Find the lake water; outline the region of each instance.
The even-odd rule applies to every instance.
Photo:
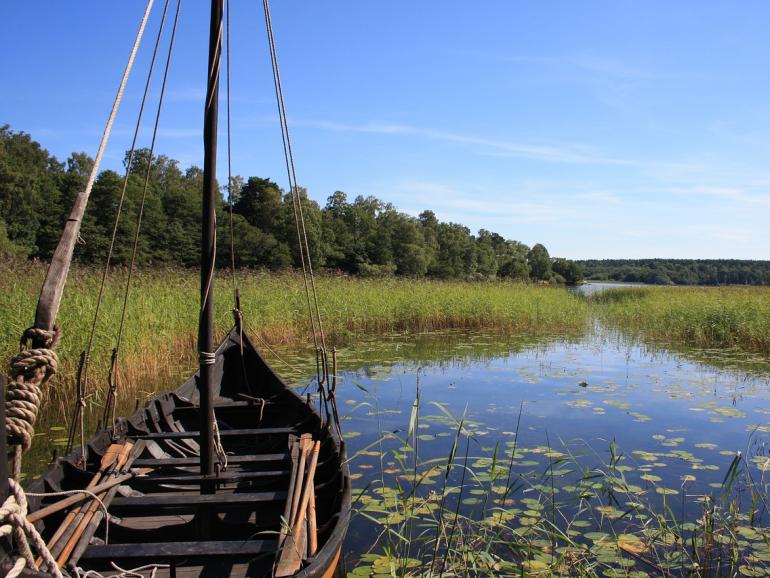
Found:
[[[436,497],[446,485],[463,491],[449,497],[446,504],[469,518],[481,519],[498,510],[515,527],[537,526],[551,507],[569,527],[577,543],[601,544],[602,537],[644,532],[657,512],[674,512],[678,522],[691,524],[703,515],[703,496],[722,493],[726,476],[740,451],[743,477],[766,489],[765,473],[770,467],[770,364],[765,358],[715,350],[673,349],[638,342],[597,324],[573,336],[506,336],[461,332],[387,336],[362,340],[339,350],[340,372],[338,394],[359,513],[352,519],[347,546],[348,561],[353,564],[378,540],[382,546],[384,523],[402,524],[393,488],[414,486],[413,470],[426,473],[415,493],[431,505],[427,514],[435,513]],[[276,369],[294,383],[307,384],[312,370],[310,353],[279,349],[282,362],[265,353]],[[464,424],[454,468],[445,483],[441,471],[452,448],[460,419]],[[628,570],[628,559],[605,553],[605,567],[621,572]],[[63,432],[58,425],[47,434],[50,445],[61,444]],[[768,547],[759,538],[745,542],[747,552]],[[754,523],[766,523],[767,512],[759,508]],[[418,420],[411,420],[419,389]],[[509,491],[501,491],[512,480],[520,484]],[[56,423],[60,418],[42,418],[41,423]]]
[[[702,495],[721,494],[725,477],[739,452],[755,478],[762,481],[770,463],[767,452],[770,428],[770,365],[761,358],[750,359],[717,351],[674,352],[633,342],[620,334],[595,326],[584,335],[567,338],[520,338],[454,333],[383,339],[358,344],[347,363],[358,368],[342,372],[339,394],[343,408],[355,483],[370,494],[360,506],[381,521],[388,504],[379,487],[393,488],[410,477],[401,463],[412,464],[414,450],[407,434],[419,381],[420,415],[417,442],[420,463],[445,458],[450,452],[457,426],[451,416],[464,417],[470,441],[470,467],[485,473],[494,455],[507,466],[514,447],[516,452],[511,472],[535,485],[556,470],[555,491],[567,488],[555,502],[579,523],[585,535],[633,532],[648,524],[652,511],[672,510],[683,524],[703,515]],[[575,496],[585,471],[592,468],[606,476],[615,476],[625,483],[614,498],[596,490],[593,500],[603,515],[581,516]],[[483,497],[508,474],[495,481],[483,476],[470,480],[461,498],[463,515],[482,519],[489,505]],[[367,549],[383,529],[361,515],[351,523],[349,544],[351,559]],[[541,492],[517,492],[504,505],[526,524],[536,524],[539,510],[532,505],[546,503]],[[622,515],[631,501],[647,503],[647,514]],[[607,466],[615,460],[616,469]]]
[[[571,286],[566,287],[570,291],[587,296],[610,289],[617,288],[642,287],[655,287],[655,285],[650,285],[642,283],[607,282],[590,281],[579,285]]]

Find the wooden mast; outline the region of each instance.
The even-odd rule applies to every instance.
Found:
[[[213,350],[214,344],[213,325],[214,273],[216,250],[216,225],[215,206],[217,190],[216,173],[217,131],[219,76],[222,44],[223,0],[212,0],[211,9],[207,89],[205,106],[204,131],[203,207],[201,249],[201,304],[198,346],[200,358],[200,378],[198,383],[200,399],[200,462],[201,474],[204,479],[213,477],[215,472],[213,388]],[[214,486],[209,482],[201,481],[201,493],[214,493]]]

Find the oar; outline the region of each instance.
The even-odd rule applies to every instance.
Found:
[[[63,549],[66,548],[69,541],[77,531],[86,516],[93,505],[98,506],[99,503],[95,500],[90,500],[76,510],[75,516],[70,524],[64,530],[59,537],[57,541],[48,548],[54,558],[57,558]],[[130,443],[119,445],[120,451],[115,462],[103,479],[108,476],[112,476],[123,473],[121,469],[131,448]],[[100,499],[102,495],[97,494]]]
[[[100,505],[97,501],[93,500],[85,515],[55,562],[63,567],[69,560],[78,560],[71,555],[75,547],[84,542],[87,546],[104,516],[104,511],[100,509]],[[131,469],[131,465],[143,450],[145,444],[143,440],[139,440],[135,445],[130,442],[126,442],[126,448],[121,454],[117,469],[117,474],[123,473]],[[116,485],[100,495],[103,505],[107,507],[118,490]]]
[[[306,514],[310,498],[310,494],[312,490],[314,476],[317,465],[320,448],[320,441],[316,441],[312,448],[312,454],[303,490],[301,503],[298,510],[293,529],[295,536],[298,535],[301,529],[303,520]]]
[[[91,480],[85,488],[90,491],[97,485],[100,480],[110,469],[118,458],[123,446],[118,444],[113,444],[108,447],[103,456],[100,463],[100,469],[96,472]],[[48,542],[47,547],[50,551],[54,547],[73,522],[78,512],[75,510],[69,512],[57,530]],[[38,566],[42,563],[42,558],[38,558],[36,562]]]
[[[307,548],[307,526],[305,522],[305,517],[309,502],[320,449],[320,441],[313,444],[311,439],[312,453],[300,502],[292,523],[292,533],[290,538],[284,545],[275,575],[278,578],[294,575],[300,567]]]
[[[311,476],[310,481],[310,494],[307,517],[308,521],[308,532],[309,536],[308,555],[310,558],[316,553],[318,545],[317,538],[317,525],[315,503],[315,491],[313,478]]]
[[[289,442],[292,467],[287,494],[287,498],[283,515],[281,532],[278,541],[278,549],[280,549],[287,535],[290,534],[291,514],[294,490],[297,477],[299,453],[299,442],[297,438],[292,435]],[[282,527],[284,523],[286,526]]]
[[[85,500],[92,498],[91,494],[99,494],[117,485],[119,485],[137,476],[142,476],[154,470],[151,468],[143,468],[119,476],[91,487],[88,494],[84,492],[72,495],[47,506],[28,515],[27,520],[32,523],[37,521]]]
[[[288,522],[291,528],[293,527],[300,498],[302,488],[308,448],[309,443],[312,444],[312,436],[309,434],[302,434],[299,444],[300,456],[297,479],[295,484],[290,515]]]

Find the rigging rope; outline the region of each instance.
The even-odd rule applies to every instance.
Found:
[[[231,80],[231,70],[230,65],[231,61],[230,38],[231,31],[230,18],[230,0],[226,0],[226,96],[227,138],[228,196],[231,270],[234,306],[237,310],[238,306],[238,290],[235,269],[234,231],[233,216],[233,183],[231,157],[231,92],[230,88]]]
[[[170,0],[166,0],[164,6],[158,31],[155,41],[146,81],[126,165],[120,196],[105,264],[103,271],[92,323],[86,349],[82,355],[81,367],[78,377],[78,400],[71,424],[69,437],[66,449],[66,454],[71,450],[74,440],[74,424],[83,418],[82,411],[88,390],[88,369],[107,278],[115,246],[131,169],[133,165],[137,141],[153,75],[155,65],[169,6]],[[102,423],[106,425],[109,414],[108,408],[111,397],[110,393],[115,387],[114,376],[113,372],[117,358],[117,351],[113,349],[110,371],[110,387],[105,405]],[[81,424],[81,452],[84,442],[84,429]]]
[[[22,454],[30,445],[42,393],[41,388],[56,371],[57,361],[55,349],[60,337],[60,330],[54,326],[52,331],[40,328],[29,328],[22,337],[20,352],[12,361],[12,380],[7,389],[6,406],[9,418],[6,427],[9,445],[15,445],[13,464],[14,479],[19,480]],[[111,131],[146,25],[154,0],[148,0],[147,4],[116,94],[85,189],[78,197],[85,203],[90,195]],[[31,341],[45,345],[34,349],[27,349],[26,342]],[[54,309],[52,318],[57,314]]]
[[[299,191],[283,93],[276,47],[274,38],[270,11],[269,0],[263,0],[263,6],[277,103],[283,143],[285,160],[294,211],[296,228],[307,301],[308,311],[317,356],[322,370],[318,375],[319,389],[328,379],[328,361],[325,353],[326,347],[318,296],[312,265],[302,205],[302,199]],[[313,302],[311,306],[311,292]]]
[[[181,0],[177,0],[174,21],[172,27],[164,71],[152,135],[151,143],[148,155],[144,178],[143,189],[138,213],[129,269],[124,295],[118,332],[116,337],[115,358],[120,350],[124,330],[130,292],[131,283],[135,269],[136,258],[142,221],[153,163],[153,158],[164,98],[167,85],[168,75],[172,58],[181,6]],[[110,388],[111,395],[109,401],[112,412],[112,423],[115,423],[117,388]]]

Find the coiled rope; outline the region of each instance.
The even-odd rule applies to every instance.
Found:
[[[34,434],[34,428],[42,398],[42,387],[58,369],[58,357],[55,350],[60,338],[59,328],[49,331],[31,327],[24,331],[20,344],[20,352],[11,360],[10,371],[11,381],[7,387],[6,402],[6,430],[9,445],[19,446],[24,452],[30,448]],[[18,480],[20,472],[20,452],[14,458],[14,479]],[[30,348],[32,343],[39,343],[42,347]]]
[[[5,538],[12,535],[20,554],[7,574],[7,578],[15,578],[20,575],[25,568],[35,569],[33,549],[39,554],[51,574],[57,578],[63,578],[63,575],[35,526],[27,520],[27,502],[23,489],[15,480],[9,479],[10,494],[0,508],[0,538]]]

